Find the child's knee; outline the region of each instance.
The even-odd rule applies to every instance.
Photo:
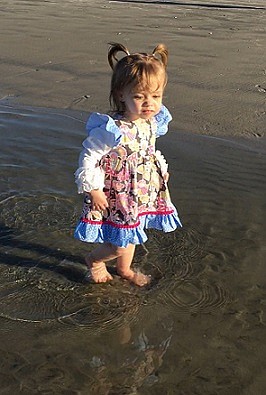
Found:
[[[127,248],[117,246],[113,246],[113,251],[116,256],[121,256],[125,253],[126,249]]]
[[[121,247],[114,245],[112,247],[112,252],[118,257],[123,255],[127,253],[128,253],[128,252],[130,248],[130,246],[125,247]]]

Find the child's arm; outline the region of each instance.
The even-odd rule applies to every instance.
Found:
[[[168,165],[164,157],[159,150],[156,150],[155,155],[157,162],[158,166],[161,170],[162,175],[165,182],[168,182],[169,176],[168,169]]]
[[[89,136],[83,141],[83,149],[79,158],[79,167],[75,174],[75,181],[78,186],[78,193],[89,193],[95,210],[103,210],[108,206],[106,198],[103,190],[105,173],[103,169],[100,165],[101,158],[109,152],[113,147],[117,145],[120,139],[121,135],[119,128],[111,117],[103,114],[93,113],[88,120],[86,127]]]
[[[78,186],[78,192],[87,194],[91,197],[92,201],[92,206],[94,210],[100,211],[105,210],[108,206],[107,200],[105,195],[103,191],[104,183],[104,173],[103,169],[99,166],[99,162],[102,156],[110,150],[109,146],[108,148],[100,150],[95,150],[87,148],[83,149],[80,155],[79,160],[79,167],[75,174],[76,178],[76,182]]]
[[[168,130],[168,126],[169,122],[173,119],[170,113],[167,108],[163,105],[162,106],[159,113],[155,116],[155,118],[157,125],[156,134],[156,138],[157,138],[166,134]],[[169,178],[168,167],[168,165],[164,157],[158,149],[155,154],[157,161],[159,167],[160,167],[163,178],[165,182],[168,182]]]
[[[79,167],[75,173],[75,181],[78,187],[78,193],[88,193],[96,189],[102,190],[104,185],[104,172],[99,165],[100,158],[105,154],[105,150],[103,151],[94,152],[93,150],[88,148],[84,148],[81,153],[79,157]],[[108,153],[109,147],[107,151]]]
[[[97,126],[88,130],[88,137],[82,142],[83,149],[79,157],[79,167],[75,174],[75,180],[78,186],[78,193],[90,192],[93,190],[102,190],[104,186],[104,171],[99,165],[101,158],[109,152],[113,147],[116,144],[115,135],[109,132],[105,128],[105,124],[102,126]]]

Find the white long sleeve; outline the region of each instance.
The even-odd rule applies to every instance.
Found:
[[[83,149],[79,157],[79,167],[75,173],[75,181],[78,187],[78,193],[89,192],[94,189],[103,189],[104,185],[104,173],[103,169],[99,165],[100,159],[112,149],[112,145],[116,142],[112,141],[108,141],[108,145],[101,140],[101,133],[98,132],[97,134],[94,133],[83,141]]]
[[[78,187],[78,193],[89,192],[94,189],[103,189],[104,183],[104,172],[99,165],[100,156],[85,149],[84,148],[80,154],[79,161],[79,167],[75,173],[75,181]]]

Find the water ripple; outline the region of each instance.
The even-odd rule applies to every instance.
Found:
[[[156,259],[153,264],[159,273],[163,274],[164,277],[168,277],[173,275],[177,278],[182,279],[190,278],[196,276],[196,278],[203,269],[200,264],[201,260],[205,255],[203,238],[197,230],[192,228],[186,229],[185,228],[180,231],[167,234],[154,234],[152,240],[152,248],[156,255]]]
[[[187,282],[180,283],[168,283],[168,285],[160,295],[161,302],[166,303],[169,301],[176,307],[185,312],[196,313],[202,312],[205,313],[209,313],[218,309],[230,302],[231,298],[229,292],[221,284],[209,284],[202,281],[195,283],[196,282]]]
[[[189,227],[177,232],[164,235],[153,234],[152,243],[152,250],[150,260],[153,264],[153,276],[156,280],[154,285],[150,292],[156,292],[156,301],[170,307],[178,308],[182,312],[199,313],[201,312],[208,313],[222,307],[231,301],[231,297],[229,291],[221,284],[216,281],[217,273],[206,273],[206,258],[208,254],[204,237],[195,229]]]
[[[132,291],[128,284],[123,282],[116,282],[115,285],[100,285],[97,287],[89,285],[79,286],[75,285],[71,282],[61,277],[45,273],[37,268],[29,270],[22,268],[16,268],[12,270],[10,268],[5,270],[1,270],[2,283],[0,289],[0,317],[6,319],[14,321],[33,323],[60,323],[65,325],[84,326],[91,329],[95,332],[121,326],[125,321],[129,322],[136,319],[138,310],[142,302],[142,296],[137,292]]]
[[[33,230],[48,229],[51,231],[65,229],[69,229],[69,226],[74,224],[78,217],[76,212],[73,209],[74,205],[71,199],[56,195],[48,194],[36,194],[22,193],[18,195],[2,196],[0,203],[1,209],[0,220],[8,227],[25,231]]]

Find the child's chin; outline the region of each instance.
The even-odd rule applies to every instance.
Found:
[[[154,112],[152,111],[146,111],[148,112],[143,112],[141,117],[144,119],[149,119],[154,116]]]

